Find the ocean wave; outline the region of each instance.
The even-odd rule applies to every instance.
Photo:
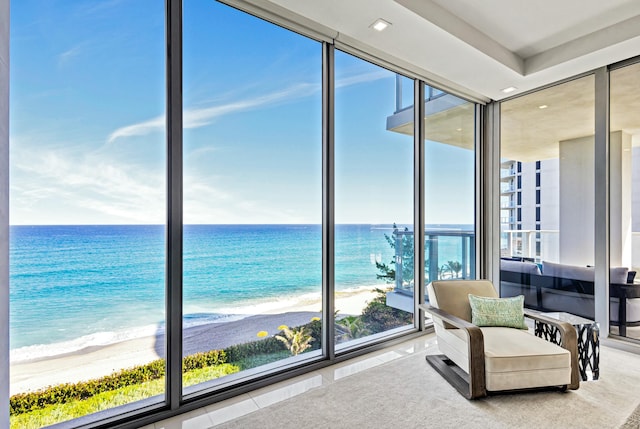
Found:
[[[135,339],[166,334],[164,323],[126,329],[119,331],[104,331],[82,336],[71,340],[47,344],[37,344],[18,348],[10,350],[10,360],[12,364],[54,357],[66,354],[77,352],[90,347],[103,347],[122,342]],[[242,319],[248,316],[246,315],[209,313],[194,313],[183,316],[183,329],[214,323],[224,323]]]
[[[115,332],[99,332],[79,337],[75,339],[49,344],[39,344],[21,347],[16,349],[10,350],[10,363],[17,363],[53,357],[61,355],[76,352],[91,347],[101,347],[133,339],[163,334],[165,330],[164,326],[156,325],[149,325]]]
[[[214,323],[225,323],[239,320],[253,315],[275,313],[279,311],[295,311],[299,307],[317,304],[317,312],[321,311],[321,292],[312,292],[275,299],[272,298],[223,308],[217,308],[214,313],[206,307],[193,305],[185,308],[185,314],[183,318],[183,329]],[[10,360],[12,364],[54,357],[66,354],[77,352],[90,347],[102,347],[133,339],[165,334],[165,323],[160,323],[126,329],[119,331],[105,331],[82,336],[75,339],[49,344],[39,344],[22,347],[10,350]],[[344,288],[336,291],[336,295],[349,295],[371,290],[382,286],[378,284]]]

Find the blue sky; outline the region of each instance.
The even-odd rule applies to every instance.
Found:
[[[39,1],[12,2],[11,57],[11,224],[108,224],[165,223],[165,128],[164,2],[148,0],[72,1],[55,0]],[[186,223],[320,223],[321,216],[321,44],[209,0],[189,0],[184,7],[184,214]],[[393,113],[395,102],[395,74],[340,52],[336,53],[336,221],[348,223],[410,223],[412,215],[412,137],[385,130],[385,118]],[[432,203],[427,204],[427,223],[473,223],[473,153],[446,145],[427,142],[427,192]]]

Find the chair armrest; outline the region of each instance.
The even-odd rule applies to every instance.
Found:
[[[421,304],[418,306],[426,312],[438,317],[439,318],[458,328],[464,329],[467,328],[477,328],[477,326],[465,320],[451,314],[445,311],[427,304]]]
[[[467,321],[442,310],[427,304],[420,304],[419,308],[465,332],[467,337],[469,362],[468,361],[469,375],[469,392],[462,392],[468,399],[472,399],[486,396],[486,381],[484,351],[484,338],[481,329],[477,326]]]
[[[554,326],[560,334],[560,346],[571,353],[571,383],[568,387],[574,390],[579,388],[580,378],[578,364],[578,356],[577,333],[575,328],[570,323],[561,321],[536,312],[532,312],[525,309],[524,312],[525,317],[526,317],[545,324]]]

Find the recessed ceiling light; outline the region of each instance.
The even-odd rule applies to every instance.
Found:
[[[392,24],[380,18],[370,25],[370,28],[372,28],[378,31],[382,31],[384,30]]]
[[[544,104],[537,107],[540,109],[545,109],[549,106],[545,104]]]
[[[517,88],[513,86],[509,86],[511,87],[508,87],[501,89],[502,92],[506,94],[515,91]]]

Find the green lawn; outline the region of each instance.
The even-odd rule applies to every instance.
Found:
[[[100,393],[85,400],[50,406],[46,408],[10,417],[11,429],[36,429],[56,423],[69,420],[107,409],[134,402],[165,393],[165,377],[159,379],[126,387],[112,391]],[[183,374],[183,382],[185,386],[190,386],[240,371],[240,366],[229,364],[223,364],[201,369],[193,370]]]

